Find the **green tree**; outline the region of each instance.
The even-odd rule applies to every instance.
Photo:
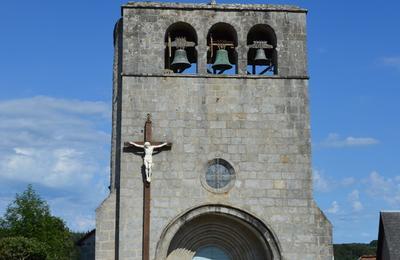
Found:
[[[30,239],[23,237],[9,237],[0,239],[0,260],[42,260],[47,258],[46,248],[44,244],[39,242],[34,239]]]
[[[360,256],[365,255],[375,255],[376,253],[376,240],[372,241],[370,242],[372,243],[366,244],[360,243],[338,244],[334,244],[334,252],[335,260],[351,260],[358,259]]]
[[[376,248],[377,248],[378,240],[372,240],[369,244],[369,246]]]
[[[0,226],[2,230],[0,233],[3,237],[23,237],[39,241],[44,244],[47,255],[47,259],[70,259],[73,257],[74,247],[71,235],[63,220],[50,214],[50,210],[48,205],[33,189],[30,184],[27,189],[21,194],[17,194],[15,200],[8,207],[4,216],[0,221]]]

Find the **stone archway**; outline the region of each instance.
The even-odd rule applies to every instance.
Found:
[[[190,210],[178,217],[165,229],[157,246],[156,255],[156,259],[178,260],[192,260],[195,256],[199,256],[199,252],[206,252],[219,251],[228,257],[222,259],[237,260],[277,260],[281,259],[279,246],[275,237],[269,228],[257,218],[241,210],[222,205],[205,205]]]

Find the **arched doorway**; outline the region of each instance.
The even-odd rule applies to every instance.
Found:
[[[190,210],[179,217],[169,225],[163,233],[157,247],[156,259],[178,260],[277,260],[281,259],[279,247],[274,235],[261,221],[247,213],[234,208],[221,205],[206,205]]]

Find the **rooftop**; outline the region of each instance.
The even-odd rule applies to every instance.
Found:
[[[380,213],[380,224],[378,238],[378,247],[377,251],[378,257],[381,256],[383,250],[384,250],[383,246],[383,242],[387,243],[386,247],[389,251],[390,259],[400,259],[400,211],[384,211]]]
[[[182,3],[160,2],[129,2],[122,6],[122,8],[134,8],[157,9],[175,9],[198,10],[218,10],[241,11],[263,11],[286,12],[307,12],[307,10],[297,6],[289,5],[280,5],[258,4],[200,4]]]
[[[368,255],[364,255],[360,257],[359,256],[358,260],[376,260],[376,256]]]

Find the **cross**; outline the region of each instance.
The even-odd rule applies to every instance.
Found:
[[[149,260],[150,229],[150,213],[151,191],[150,187],[151,181],[152,157],[154,149],[157,149],[155,153],[159,153],[162,150],[170,150],[172,146],[172,143],[152,142],[152,123],[150,114],[147,114],[147,119],[145,124],[144,135],[144,142],[124,142],[124,151],[132,151],[134,152],[140,149],[142,152],[144,148],[144,157],[143,155],[145,170],[145,175],[143,187],[143,207],[144,211],[143,216],[143,230],[142,259],[145,260]]]

